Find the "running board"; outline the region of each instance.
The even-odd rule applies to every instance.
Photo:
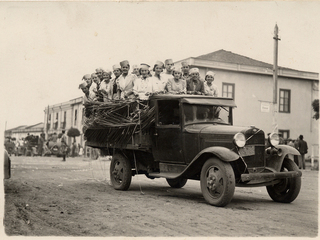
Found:
[[[148,176],[158,178],[162,177],[164,178],[173,179],[179,177],[180,173],[175,173],[164,172],[160,173],[149,173]]]

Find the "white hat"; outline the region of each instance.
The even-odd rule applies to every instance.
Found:
[[[212,71],[208,71],[206,74],[206,76],[210,76],[214,77],[215,75],[216,74]]]
[[[189,70],[189,74],[195,73],[199,73],[199,69],[197,68],[192,68]]]

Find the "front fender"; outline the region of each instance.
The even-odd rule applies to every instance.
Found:
[[[206,153],[210,153],[217,156],[220,159],[224,161],[229,162],[237,160],[239,157],[239,155],[227,148],[218,146],[213,146],[215,147],[209,147],[204,149],[197,154],[192,161],[192,162],[199,158],[200,158],[200,156]]]
[[[283,163],[284,158],[289,154],[296,155],[300,155],[299,151],[296,149],[290,146],[284,145],[278,145],[275,147],[270,147],[266,149],[266,166],[274,169],[279,172]]]
[[[201,172],[202,167],[206,160],[211,157],[215,156],[223,161],[229,162],[237,160],[240,157],[236,153],[227,148],[223,147],[216,146],[214,147],[209,147],[204,149],[197,154],[190,163],[187,167],[180,175],[180,177],[184,177],[185,175],[188,179],[189,176],[193,176]]]

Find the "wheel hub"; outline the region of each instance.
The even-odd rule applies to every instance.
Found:
[[[207,188],[214,194],[221,194],[222,189],[223,187],[223,183],[221,174],[219,170],[220,169],[214,168],[210,168],[207,173]]]
[[[211,190],[215,190],[216,188],[216,183],[215,185],[216,181],[216,177],[212,174],[209,174],[208,178],[207,179],[207,187]]]

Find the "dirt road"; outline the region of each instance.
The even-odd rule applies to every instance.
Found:
[[[93,236],[160,237],[211,237],[215,236],[226,237],[256,237],[260,236],[271,237],[279,236],[284,237],[314,237],[318,235],[318,171],[303,170],[301,193],[292,204],[284,204],[273,202],[267,193],[265,187],[257,188],[236,188],[235,194],[231,203],[223,208],[214,207],[207,204],[202,195],[198,181],[190,181],[181,189],[171,189],[164,179],[151,180],[142,175],[134,176],[129,191],[116,191],[109,183],[109,167],[110,161],[103,159],[91,161],[80,158],[68,158],[66,163],[55,157],[12,157],[12,178],[5,180],[5,203],[4,228],[6,235],[39,236]]]

